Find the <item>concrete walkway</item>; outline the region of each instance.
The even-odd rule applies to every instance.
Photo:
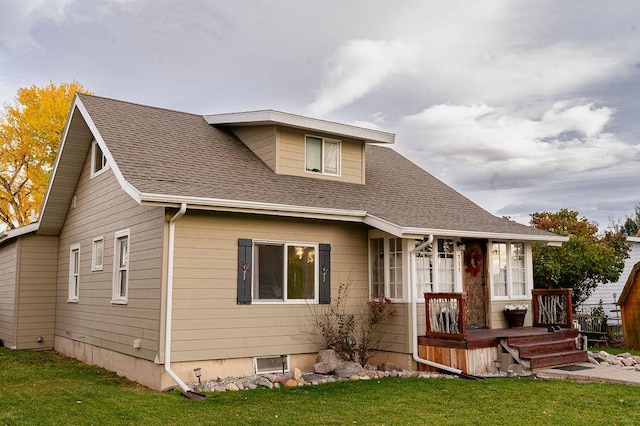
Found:
[[[558,367],[550,368],[542,368],[533,370],[534,374],[539,378],[556,379],[567,379],[582,382],[606,382],[640,386],[640,371],[632,369],[624,369],[618,366],[606,365],[597,365],[586,362],[582,363],[571,364],[578,367],[568,366],[576,371],[567,371]],[[583,367],[585,369],[577,369]]]

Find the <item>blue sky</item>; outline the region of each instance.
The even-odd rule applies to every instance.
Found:
[[[98,95],[202,114],[270,108],[396,132],[396,149],[491,212],[511,216],[526,224],[530,212],[571,208],[606,228],[612,220],[623,220],[640,201],[640,1],[424,1],[336,1],[274,0],[270,1],[56,0],[0,0],[0,101],[11,101],[19,87],[77,80]]]

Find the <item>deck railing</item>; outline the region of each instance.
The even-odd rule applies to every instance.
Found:
[[[424,293],[425,300],[426,320],[426,337],[452,339],[458,339],[463,340],[466,336],[466,314],[465,316],[466,293]]]
[[[572,289],[532,289],[533,323],[533,327],[544,327],[553,325],[557,325],[566,328],[573,328],[572,299]]]

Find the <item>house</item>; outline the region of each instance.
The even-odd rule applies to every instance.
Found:
[[[525,325],[541,325],[532,296],[533,283],[531,242],[562,243],[567,238],[495,217],[387,146],[395,141],[393,134],[269,110],[201,116],[78,93],[73,103],[38,222],[0,237],[3,274],[0,340],[10,348],[50,348],[119,373],[157,390],[195,380],[194,368],[201,368],[202,379],[254,373],[280,367],[281,354],[288,368],[310,366],[323,343],[311,333],[307,313],[329,303],[341,283],[348,283],[354,307],[374,294],[391,298],[399,313],[385,326],[384,348],[376,358],[415,368],[418,355],[416,336],[434,331],[423,293],[467,295],[445,309],[438,310],[436,318],[459,319],[461,329],[501,330],[507,327],[502,312],[506,303],[534,304]],[[422,357],[435,347],[436,356],[444,364],[437,342],[426,342]],[[495,343],[483,356],[485,369],[496,357]],[[435,333],[459,332],[458,325]]]
[[[629,273],[624,287],[617,302],[620,307],[622,323],[622,329],[626,348],[631,349],[640,350],[640,329],[638,325],[640,321],[640,261],[633,266]]]
[[[620,319],[619,310],[617,305],[617,301],[622,292],[626,282],[635,264],[640,262],[640,237],[627,237],[627,242],[630,248],[629,253],[629,257],[625,261],[625,265],[618,281],[614,283],[610,283],[598,286],[586,301],[581,305],[584,311],[590,312],[592,308],[598,306],[601,302],[605,313],[608,317],[608,324],[619,324]]]

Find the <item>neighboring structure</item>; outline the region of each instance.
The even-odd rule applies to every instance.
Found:
[[[621,312],[623,336],[626,348],[631,349],[640,350],[640,261],[633,266],[627,277],[626,283],[622,291],[618,301]]]
[[[630,247],[629,258],[625,260],[625,266],[617,282],[600,285],[596,288],[592,294],[582,305],[584,311],[590,312],[593,307],[598,306],[601,300],[606,315],[608,316],[608,323],[611,325],[619,324],[620,318],[620,311],[618,306],[616,305],[632,269],[636,263],[640,262],[640,237],[626,237]]]
[[[424,292],[463,292],[467,294],[466,324],[476,328],[504,328],[503,307],[511,303],[530,303],[533,284],[531,241],[561,244],[566,238],[493,216],[394,151],[381,145],[393,143],[393,134],[273,111],[200,116],[86,95],[77,95],[71,110],[38,223],[0,238],[0,255],[4,274],[0,287],[7,301],[0,312],[0,337],[6,346],[17,348],[50,348],[111,369],[158,390],[195,379],[193,368],[201,368],[203,379],[232,375],[245,375],[280,367],[280,355],[285,355],[289,368],[310,366],[322,344],[311,332],[307,314],[329,302],[342,282],[349,282],[354,306],[373,295],[384,295],[393,301],[399,313],[385,327],[385,351],[378,356],[412,368],[416,342],[415,329],[424,334]],[[418,321],[412,302],[420,303]]]

